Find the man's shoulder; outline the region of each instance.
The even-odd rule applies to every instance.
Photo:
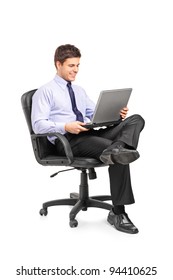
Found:
[[[54,80],[52,80],[44,84],[37,88],[39,89],[36,90],[42,90],[40,91],[49,90],[53,88],[54,88],[55,84]]]
[[[47,94],[45,95],[53,93],[55,90],[57,85],[56,84],[54,80],[52,80],[48,82],[37,88],[39,89],[36,90],[36,94]]]

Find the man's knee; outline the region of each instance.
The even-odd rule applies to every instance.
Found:
[[[137,114],[135,114],[136,117],[138,122],[141,126],[142,130],[143,129],[145,125],[145,121],[141,115]]]
[[[129,120],[131,124],[136,124],[140,125],[142,131],[143,127],[144,129],[145,121],[142,116],[138,114],[135,114],[131,116],[130,115]]]

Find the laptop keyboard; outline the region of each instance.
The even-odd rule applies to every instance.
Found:
[[[114,125],[118,125],[122,120],[123,119],[119,119],[119,120],[107,122],[97,123],[90,123],[92,122],[87,123],[84,125],[83,126],[83,127],[88,128],[101,127],[106,126],[106,127]]]

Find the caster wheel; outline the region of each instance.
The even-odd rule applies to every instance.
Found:
[[[43,216],[47,216],[48,212],[47,209],[42,208],[39,212],[40,215]]]
[[[73,228],[78,226],[78,221],[74,219],[72,220],[70,220],[70,227],[72,227]]]

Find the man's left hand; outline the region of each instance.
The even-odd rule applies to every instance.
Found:
[[[127,115],[129,109],[126,107],[125,107],[120,111],[120,115],[122,119],[125,119]]]

